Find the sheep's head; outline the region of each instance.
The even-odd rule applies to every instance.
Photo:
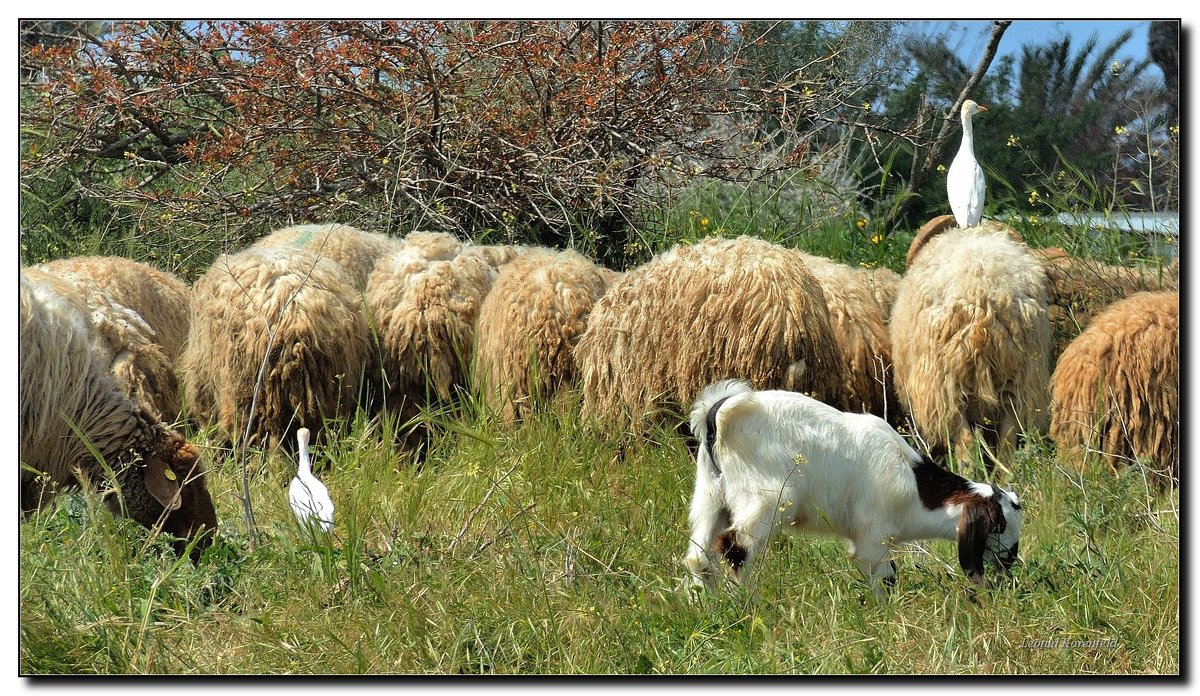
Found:
[[[994,485],[979,487],[983,490],[964,503],[958,528],[958,543],[959,563],[970,580],[978,584],[984,584],[984,561],[1008,571],[1018,557],[1022,512],[1016,493],[1010,490],[1006,491]]]
[[[205,549],[212,543],[217,527],[215,509],[206,485],[205,472],[197,449],[177,434],[163,430],[135,469],[138,473],[131,477],[129,484],[134,487],[141,486],[148,496],[132,489],[126,497],[128,515],[150,529],[157,529],[182,539],[171,544],[176,552],[182,555],[191,541],[196,542],[190,553],[191,561],[197,562]]]

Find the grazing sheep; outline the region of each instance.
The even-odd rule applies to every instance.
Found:
[[[42,507],[60,490],[79,486],[82,481],[95,488],[106,487],[106,467],[115,472],[115,490],[105,492],[107,506],[116,513],[124,513],[150,529],[159,529],[188,541],[172,544],[179,554],[194,540],[191,558],[197,561],[217,530],[217,520],[197,449],[130,399],[107,369],[108,360],[92,349],[97,342],[86,306],[58,294],[54,286],[22,273],[19,282],[19,344],[21,507],[25,515]],[[105,463],[97,461],[88,443]]]
[[[414,231],[405,236],[401,243],[404,248],[417,252],[420,257],[429,261],[448,260],[459,254],[464,249],[464,244],[453,236],[449,234],[440,232]],[[399,247],[390,251],[394,254],[401,249]]]
[[[701,444],[697,452],[695,485],[690,512],[691,536],[685,561],[695,584],[712,587],[715,580],[710,552],[730,563],[735,582],[746,584],[752,564],[778,525],[805,532],[831,534],[848,539],[855,564],[868,577],[875,592],[882,595],[881,583],[894,584],[895,566],[887,557],[894,543],[927,538],[957,539],[959,563],[970,580],[983,584],[985,559],[1006,569],[1017,559],[1022,512],[1016,494],[952,474],[912,449],[898,433],[875,415],[845,413],[801,394],[783,391],[753,391],[748,382],[730,379],[702,390],[691,411],[691,429]]]
[[[953,445],[957,459],[966,460],[980,430],[993,462],[1015,446],[1018,429],[1040,430],[1047,421],[1050,337],[1045,272],[1028,250],[997,226],[950,230],[930,240],[900,283],[890,322],[892,353],[898,395],[922,434],[934,444]]]
[[[53,261],[36,267],[52,275],[70,280],[73,284],[86,286],[90,290],[100,290],[114,302],[137,313],[153,331],[152,340],[161,347],[168,358],[173,361],[180,357],[188,332],[189,310],[191,291],[187,284],[175,276],[147,264],[119,257],[84,256]]]
[[[198,416],[216,423],[228,438],[240,441],[254,405],[248,443],[264,446],[290,445],[298,428],[307,427],[317,436],[325,419],[347,417],[354,412],[358,385],[366,369],[369,352],[369,334],[358,293],[349,274],[332,261],[301,249],[286,247],[264,247],[221,256],[194,286],[190,337],[181,363],[189,401]],[[262,386],[254,399],[261,369]]]
[[[1065,349],[1052,376],[1051,434],[1064,458],[1082,464],[1085,452],[1099,452],[1115,472],[1136,459],[1150,459],[1156,467],[1160,485],[1179,481],[1179,296],[1177,292],[1138,293],[1111,306],[1093,320],[1088,328]]]
[[[869,412],[897,423],[900,415],[891,372],[891,349],[885,313],[872,291],[876,278],[865,270],[855,269],[823,257],[800,254],[806,266],[820,284],[825,298],[831,324],[848,367],[844,392],[852,396],[848,410]]]
[[[180,407],[179,386],[174,367],[177,357],[169,354],[156,340],[158,335],[137,311],[117,301],[104,285],[73,273],[58,274],[48,267],[32,267],[23,271],[31,282],[51,290],[61,299],[67,302],[89,319],[90,350],[94,353],[98,365],[115,377],[118,386],[156,421],[173,421],[178,418]],[[122,296],[136,295],[126,283],[121,289]]]
[[[464,252],[445,258],[440,256],[449,248],[421,238],[413,242],[410,235],[398,250],[380,259],[368,281],[365,294],[367,311],[379,341],[379,362],[374,373],[385,381],[380,387],[386,408],[397,413],[406,420],[415,415],[421,406],[449,398],[456,389],[467,387],[467,370],[473,346],[475,321],[484,298],[491,287],[496,271],[481,254]]]
[[[1061,248],[1051,247],[1032,251],[1042,263],[1050,283],[1049,310],[1054,335],[1052,355],[1058,356],[1070,341],[1080,334],[1094,317],[1112,303],[1136,292],[1177,289],[1178,284],[1177,270],[1152,268],[1130,268],[1107,265],[1099,262],[1071,257]]]
[[[906,256],[906,268],[911,267],[917,256],[930,240],[955,227],[956,222],[953,215],[942,215],[932,219],[919,229],[915,235]],[[1014,229],[1001,223],[990,220],[982,220],[971,229],[990,231],[1004,231],[1014,242],[1024,243],[1022,236]]]
[[[885,322],[889,319],[895,300],[901,276],[887,267],[878,267],[868,270],[867,284],[883,315]]]
[[[528,251],[501,267],[492,288],[481,305],[477,325],[473,373],[475,387],[491,408],[499,411],[508,423],[528,413],[534,402],[549,399],[559,387],[572,384],[577,371],[574,348],[595,302],[606,288],[601,267],[574,251],[555,252],[544,248],[539,252]]]
[[[341,266],[350,276],[356,289],[362,290],[377,259],[396,246],[397,241],[385,235],[363,231],[348,225],[334,224],[310,224],[290,226],[268,234],[250,247],[255,249],[287,247],[306,250],[320,257],[328,258]]]
[[[742,237],[735,239],[710,238],[689,246],[679,245],[624,275],[597,301],[576,349],[584,398],[583,416],[595,420],[622,420],[638,429],[664,412],[684,409],[691,394],[717,379],[743,377],[760,386],[809,391],[826,401],[843,405],[850,395],[844,393],[846,365],[831,326],[822,290],[798,253],[759,239]]]

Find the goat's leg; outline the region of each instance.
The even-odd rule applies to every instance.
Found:
[[[718,536],[716,543],[718,550],[731,567],[734,580],[748,590],[752,589],[749,578],[752,565],[766,544],[776,525],[778,501],[763,501],[738,510],[735,514],[730,528]]]
[[[689,518],[691,533],[688,552],[685,558],[685,564],[690,572],[693,585],[703,585],[711,589],[715,586],[715,576],[712,559],[708,555],[713,549],[718,533],[728,527],[730,522],[719,481],[706,462],[698,462],[694,491],[691,503]]]
[[[868,540],[861,540],[853,544],[853,559],[856,566],[867,578],[876,596],[882,599],[884,595],[884,586],[890,587],[894,586],[896,569],[895,564],[889,558],[889,547],[886,541],[880,540],[888,537],[878,537]]]

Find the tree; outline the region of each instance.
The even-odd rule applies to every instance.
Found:
[[[580,229],[607,236],[625,228],[648,199],[640,183],[657,177],[736,176],[743,164],[730,146],[744,125],[719,133],[708,128],[723,113],[737,53],[726,50],[737,27],[722,22],[291,21],[157,22],[119,23],[102,37],[83,30],[83,42],[26,45],[21,64],[44,78],[26,83],[21,115],[26,151],[21,167],[25,185],[70,170],[81,193],[127,207],[151,206],[174,221],[198,225],[230,224],[254,229],[294,220],[365,219],[384,229],[430,226],[476,236],[482,229],[529,230],[543,243],[564,244]]]

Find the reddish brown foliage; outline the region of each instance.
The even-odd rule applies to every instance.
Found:
[[[55,45],[28,47],[22,55],[29,93],[21,104],[27,146],[22,176],[36,178],[70,167],[84,192],[118,203],[152,203],[184,221],[272,224],[278,220],[371,219],[381,225],[419,225],[472,232],[478,228],[520,226],[560,233],[572,222],[603,230],[621,227],[640,201],[646,180],[679,173],[731,176],[740,166],[728,147],[738,129],[712,129],[714,115],[723,112],[736,54],[727,49],[736,27],[722,22],[312,21],[214,21],[191,23],[157,22],[116,25],[108,35]]]

